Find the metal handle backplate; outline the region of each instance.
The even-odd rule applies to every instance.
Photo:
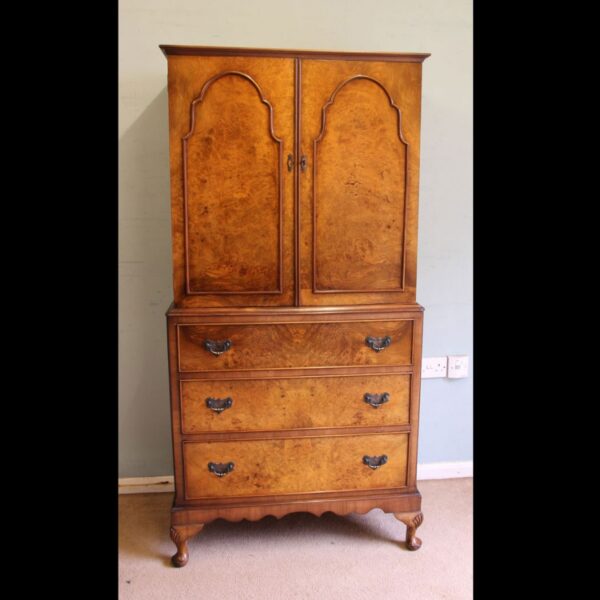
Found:
[[[372,349],[377,352],[381,351],[388,347],[392,341],[390,336],[380,337],[376,337],[368,336],[365,340],[366,345],[367,345]]]
[[[214,473],[218,477],[222,477],[233,471],[235,466],[233,462],[223,463],[218,463],[208,462],[208,468],[209,472]]]
[[[370,469],[377,469],[379,468],[388,462],[388,455],[374,456],[369,456],[365,455],[363,458],[363,464],[367,465]]]
[[[377,394],[365,393],[364,396],[364,401],[368,404],[375,408],[379,408],[383,404],[389,402],[389,392],[385,392],[381,394]]]
[[[203,343],[205,349],[215,356],[218,356],[229,350],[233,346],[232,341],[228,339],[221,341],[206,339]]]
[[[232,398],[228,397],[223,399],[208,397],[205,401],[206,406],[210,409],[219,414],[225,410],[231,408],[233,402]]]

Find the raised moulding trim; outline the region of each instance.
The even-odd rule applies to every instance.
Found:
[[[322,108],[322,122],[320,134],[313,141],[313,216],[313,293],[384,293],[405,292],[406,241],[406,229],[409,183],[409,144],[402,132],[402,117],[400,108],[386,88],[379,80],[367,75],[359,74],[342,81],[334,90],[329,99]],[[402,237],[402,252],[401,285],[397,288],[373,289],[358,290],[354,289],[339,289],[325,290],[317,288],[317,195],[316,191],[317,173],[317,153],[318,143],[323,139],[326,132],[327,118],[327,111],[334,102],[336,97],[340,90],[350,83],[357,80],[368,80],[380,87],[387,96],[390,106],[396,110],[398,123],[398,137],[406,149],[405,160],[405,174],[403,220]]]
[[[186,279],[185,284],[185,294],[190,295],[239,295],[262,294],[283,294],[283,229],[282,225],[283,219],[283,179],[282,175],[283,157],[283,140],[275,135],[274,126],[273,106],[266,98],[257,82],[249,75],[243,72],[234,70],[220,72],[207,80],[202,87],[200,93],[192,102],[190,106],[190,128],[187,134],[182,138],[183,152],[183,173],[185,264]],[[187,166],[188,160],[187,143],[195,132],[197,105],[203,102],[207,92],[213,83],[226,76],[238,76],[250,82],[256,90],[261,101],[269,110],[269,135],[278,146],[278,177],[279,211],[279,224],[278,289],[272,290],[209,291],[193,291],[190,287],[189,262],[188,217],[188,187]]]

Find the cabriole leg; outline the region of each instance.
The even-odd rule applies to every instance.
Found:
[[[394,513],[396,518],[406,524],[407,528],[406,539],[406,545],[408,549],[414,551],[419,549],[423,542],[416,535],[416,530],[422,523],[424,518],[422,512],[418,512],[416,513]]]
[[[177,552],[172,557],[172,564],[176,567],[182,567],[187,564],[189,556],[187,543],[188,539],[199,533],[203,529],[204,525],[202,523],[197,525],[175,525],[170,528],[170,537],[177,547]]]

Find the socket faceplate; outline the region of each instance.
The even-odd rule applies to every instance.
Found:
[[[447,357],[423,357],[422,362],[421,378],[443,378],[447,376]]]

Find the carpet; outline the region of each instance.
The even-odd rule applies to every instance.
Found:
[[[172,501],[172,493],[119,495],[119,600],[290,600],[294,599],[309,600],[472,600],[472,478],[420,481],[424,521],[417,533],[424,543],[417,552],[409,552],[403,545],[406,527],[392,515],[376,509],[364,515],[338,516],[328,512],[319,518],[307,513],[290,514],[279,520],[269,516],[259,521],[234,523],[218,520],[206,525],[200,534],[189,541],[189,563],[181,569],[171,567],[170,557],[176,549],[169,537],[169,511]]]

